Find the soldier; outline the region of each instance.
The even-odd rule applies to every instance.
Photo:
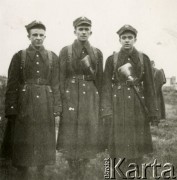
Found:
[[[103,80],[102,102],[101,103],[102,111],[101,115],[103,119],[103,123],[107,124],[108,137],[106,137],[108,140],[108,151],[112,158],[126,158],[126,162],[129,163],[129,162],[140,163],[144,154],[152,152],[152,142],[149,123],[157,124],[156,111],[156,107],[154,99],[155,95],[154,84],[152,74],[152,70],[150,62],[148,56],[144,54],[137,51],[134,45],[136,41],[137,33],[136,29],[129,25],[124,25],[117,33],[119,36],[119,40],[122,46],[122,47],[118,53],[115,53],[109,57],[106,62]],[[110,129],[108,129],[108,126],[111,122]]]
[[[167,118],[166,117],[165,108],[165,104],[163,94],[162,87],[166,82],[165,74],[164,73],[163,69],[159,69],[155,68],[155,62],[153,61],[151,61],[153,75],[154,79],[156,94],[157,103],[158,111],[158,118],[159,120]]]
[[[13,56],[8,73],[8,79],[5,103],[5,114],[8,119],[9,124],[9,134],[13,131],[13,135],[8,136],[13,140],[13,144],[7,142],[7,147],[4,143],[4,155],[7,159],[8,155],[6,152],[11,152],[12,163],[17,169],[17,179],[28,179],[28,167],[37,166],[38,179],[42,178],[44,174],[45,165],[50,165],[55,163],[56,156],[55,125],[55,120],[59,122],[59,117],[61,110],[58,75],[58,57],[52,52],[45,49],[43,43],[46,37],[45,35],[46,29],[45,25],[41,22],[37,21],[33,21],[25,27],[28,33],[28,37],[31,42],[30,46],[26,49],[18,52]],[[6,135],[5,139],[7,140],[8,134],[8,129],[6,129]]]
[[[85,17],[78,17],[73,23],[75,29],[74,32],[77,38],[72,45],[67,46],[62,49],[59,56],[60,68],[61,98],[62,96],[63,108],[62,119],[61,119],[57,145],[57,149],[62,151],[68,161],[69,165],[72,178],[79,179],[83,179],[84,170],[86,165],[90,158],[94,157],[98,151],[98,136],[99,114],[100,95],[103,71],[102,54],[100,50],[90,45],[88,38],[92,35],[91,28],[91,21]],[[82,170],[80,169],[82,166]]]

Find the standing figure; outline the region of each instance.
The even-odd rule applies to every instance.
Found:
[[[156,97],[158,110],[158,118],[159,120],[167,118],[166,117],[165,108],[165,104],[163,94],[162,87],[166,82],[165,74],[164,73],[163,69],[159,69],[155,68],[155,62],[153,61],[151,61],[152,69],[154,80],[156,93]]]
[[[45,165],[51,165],[55,163],[56,155],[55,121],[55,120],[59,121],[59,117],[61,110],[61,105],[59,89],[58,73],[58,57],[52,52],[45,49],[43,45],[46,29],[45,25],[42,22],[34,21],[27,25],[26,28],[28,33],[28,37],[31,42],[30,46],[27,49],[17,52],[13,57],[9,68],[8,75],[7,89],[5,97],[5,114],[8,119],[8,124],[5,135],[2,154],[7,158],[11,158],[13,166],[17,167],[17,179],[28,179],[28,169],[32,166],[37,166],[38,179],[42,178],[44,174]]]
[[[62,49],[59,56],[60,72],[61,93],[63,110],[58,137],[57,149],[63,152],[67,160],[69,165],[72,178],[79,179],[83,179],[85,167],[90,158],[94,158],[98,150],[99,110],[100,104],[101,82],[102,84],[103,69],[102,54],[100,50],[90,45],[88,38],[92,35],[91,28],[91,21],[85,17],[78,17],[73,23],[75,29],[74,32],[77,38],[72,45],[67,46]]]
[[[107,124],[106,127],[110,124],[110,128],[107,128],[108,131],[108,135],[105,140],[108,144],[107,148],[110,154],[111,158],[125,158],[127,163],[129,162],[140,163],[144,154],[152,152],[152,142],[150,130],[150,122],[157,124],[156,112],[155,93],[154,84],[151,65],[148,56],[144,54],[137,51],[134,45],[136,41],[137,33],[136,29],[129,25],[124,25],[118,32],[120,42],[122,46],[119,52],[112,55],[107,59],[103,78],[102,99],[101,105],[102,111],[101,115],[103,119],[103,123]]]

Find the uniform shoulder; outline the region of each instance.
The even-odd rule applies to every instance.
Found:
[[[68,48],[70,45],[66,46],[64,46],[60,51],[60,53],[63,53],[68,51]]]
[[[112,63],[114,56],[114,54],[111,55],[107,57],[109,58],[106,59],[106,63]]]
[[[146,54],[143,52],[139,51],[139,53],[143,55],[143,59],[151,61],[150,60],[150,59],[147,54]]]

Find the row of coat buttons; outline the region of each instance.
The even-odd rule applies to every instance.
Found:
[[[120,86],[119,84],[118,89],[121,89],[121,85]],[[127,89],[128,90],[130,90],[129,86]]]
[[[114,93],[114,97],[117,97],[116,93],[115,95]],[[140,97],[143,99],[144,99],[144,96]],[[128,98],[131,98],[131,96],[128,96]]]
[[[66,90],[66,93],[69,93],[69,90]],[[83,90],[83,94],[86,94],[85,90],[84,92]],[[97,90],[96,93],[97,94],[98,94]]]

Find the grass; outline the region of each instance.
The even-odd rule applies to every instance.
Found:
[[[165,89],[164,91],[164,95],[166,106],[166,112],[167,116],[166,120],[162,120],[158,127],[151,127],[151,130],[153,139],[154,153],[150,156],[146,156],[144,157],[144,161],[145,163],[154,162],[154,159],[157,159],[158,163],[164,164],[168,162],[169,163],[173,164],[173,165],[176,171],[177,167],[177,91]],[[99,153],[96,158],[91,160],[89,164],[88,163],[87,168],[85,176],[85,180],[103,180],[104,178],[104,158],[109,156],[105,153]],[[62,154],[57,152],[57,161],[55,166],[51,166],[46,168],[46,176],[48,180],[70,180],[67,178],[68,172],[68,166],[67,161],[63,158]],[[152,176],[152,171],[148,169],[148,173],[149,177],[146,179],[150,180],[153,179]],[[35,169],[31,169],[31,174],[33,178],[35,173]],[[161,167],[163,168],[158,168],[158,174],[160,174],[160,171],[166,169],[166,168]],[[2,180],[1,177],[0,175],[0,180]],[[174,173],[177,174],[177,172]]]

